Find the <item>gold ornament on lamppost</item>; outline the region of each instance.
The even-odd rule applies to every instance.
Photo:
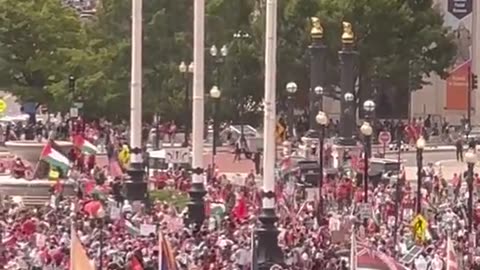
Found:
[[[317,17],[311,17],[311,21],[312,27],[310,33],[311,37],[315,39],[316,38],[323,38],[323,31],[324,31],[319,18]]]
[[[351,23],[347,22],[342,22],[343,30],[342,36],[341,36],[343,45],[344,44],[352,44],[354,41],[354,34]]]

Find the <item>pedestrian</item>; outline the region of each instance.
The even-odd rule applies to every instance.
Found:
[[[241,143],[237,141],[237,143],[235,145],[234,153],[234,157],[233,162],[238,161],[242,160],[241,159],[241,155],[242,149],[240,144]]]
[[[458,138],[455,144],[456,148],[456,157],[457,161],[463,162],[463,142],[462,138]]]

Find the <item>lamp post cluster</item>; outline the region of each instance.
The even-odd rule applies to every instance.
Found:
[[[357,144],[354,138],[356,123],[356,117],[355,110],[356,106],[354,92],[355,70],[355,63],[358,53],[354,48],[354,34],[352,26],[349,22],[342,22],[343,32],[341,37],[342,41],[342,48],[339,52],[340,64],[340,82],[341,94],[340,105],[341,109],[340,120],[340,135],[337,143],[340,145],[349,146]],[[324,30],[318,17],[311,18],[312,28],[310,33],[311,37],[311,43],[309,47],[310,59],[310,90],[309,95],[310,129],[314,129],[315,123],[315,113],[318,108],[323,109],[323,91],[326,81],[326,61],[327,47],[324,41]]]
[[[182,145],[184,147],[188,147],[189,143],[190,121],[190,106],[191,108],[190,101],[190,86],[193,73],[194,66],[192,61],[188,66],[187,66],[186,62],[182,61],[179,66],[179,71],[183,76],[185,91],[184,99],[185,120],[185,128],[184,141]]]

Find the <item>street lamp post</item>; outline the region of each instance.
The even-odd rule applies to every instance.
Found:
[[[361,132],[364,137],[364,173],[363,171],[364,177],[364,202],[367,203],[368,201],[368,188],[369,174],[368,176],[369,168],[369,160],[371,156],[371,137],[373,133],[373,129],[369,121],[372,114],[374,113],[376,105],[372,100],[366,100],[363,105],[363,109],[365,112],[365,121],[362,125],[360,129]]]
[[[184,99],[185,113],[186,117],[185,118],[185,128],[184,141],[182,146],[184,147],[188,147],[189,143],[190,123],[190,117],[188,117],[190,114],[190,84],[191,76],[193,73],[193,62],[191,63],[187,66],[185,62],[183,61],[182,61],[179,66],[179,71],[183,74],[184,80],[185,92]]]
[[[362,125],[360,129],[360,130],[364,137],[364,172],[363,170],[364,181],[363,186],[364,184],[364,203],[368,203],[368,182],[369,160],[369,151],[371,139],[371,136],[373,132],[373,130],[369,122],[365,121]]]
[[[474,167],[477,161],[477,156],[474,149],[469,149],[465,154],[465,160],[467,164],[468,168],[467,173],[468,194],[469,194],[468,199],[468,222],[469,220],[468,229],[469,233],[473,233],[473,191],[474,171]]]
[[[246,100],[243,99],[239,100],[240,104],[239,116],[240,126],[240,142],[245,142],[244,125],[245,125],[244,120],[245,101]],[[247,32],[240,30],[233,34],[233,36],[234,40],[239,42],[242,41],[247,40],[251,38],[251,35]],[[238,78],[235,76],[233,76],[233,81],[234,89],[237,89],[238,85]]]
[[[212,121],[213,119],[212,128],[212,169],[215,170],[215,166],[216,150],[218,135],[218,123],[217,114],[221,92],[218,87],[214,85],[211,89],[210,92],[210,97],[211,97],[213,101],[212,112]]]
[[[224,64],[225,62],[225,58],[226,58],[228,54],[228,50],[227,45],[223,45],[219,51],[216,46],[212,45],[210,49],[210,54],[214,61],[215,66],[214,71],[215,77],[214,84],[218,85],[221,89],[224,86],[220,76],[220,65]],[[216,140],[214,138],[216,135],[214,132],[212,135],[212,140],[215,140],[213,143],[219,145],[220,145],[220,140]]]
[[[219,66],[224,63],[225,58],[228,54],[228,49],[226,45],[223,45],[220,49],[220,54],[219,51],[215,45],[212,45],[209,50],[210,54],[214,60],[215,66],[214,70],[215,76],[215,82],[220,85],[220,73]]]
[[[351,94],[354,98],[353,94],[355,90],[355,61],[358,54],[354,49],[354,35],[351,24],[347,22],[343,22],[343,33],[341,37],[342,41],[342,49],[339,53],[340,63],[340,86],[343,96],[349,95]],[[340,133],[338,144],[346,146],[355,145],[356,143],[353,137],[356,124],[355,104],[352,97],[352,101],[345,99],[340,101],[341,112],[340,117]]]
[[[416,206],[417,214],[421,214],[422,202],[422,197],[421,193],[423,173],[423,152],[426,142],[422,135],[417,139],[416,144],[416,148],[417,170],[417,183]]]
[[[294,82],[290,82],[286,84],[287,98],[287,112],[288,132],[288,137],[292,139],[294,132],[294,96],[297,91],[297,84]]]
[[[319,134],[318,138],[319,150],[318,156],[319,160],[319,178],[318,183],[319,197],[317,219],[317,223],[321,225],[321,220],[323,216],[323,196],[322,192],[323,184],[323,164],[324,158],[323,156],[324,148],[325,128],[328,123],[328,117],[323,111],[319,111],[315,118],[317,123],[319,127]]]

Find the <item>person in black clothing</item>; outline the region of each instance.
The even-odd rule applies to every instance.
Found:
[[[457,161],[459,161],[463,162],[463,142],[462,138],[458,138],[455,144],[456,148],[456,157]]]
[[[261,172],[260,169],[261,153],[257,151],[257,152],[254,153],[253,160],[255,168],[255,172],[258,176]]]

